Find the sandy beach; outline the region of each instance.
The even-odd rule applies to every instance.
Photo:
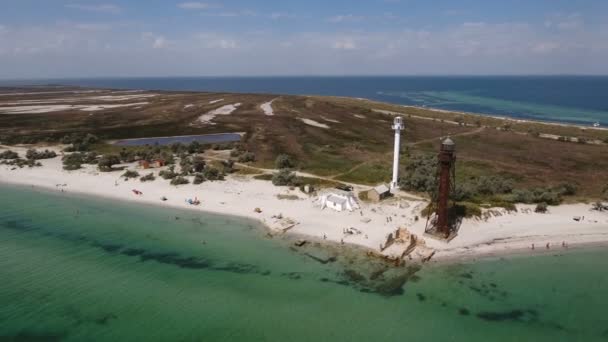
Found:
[[[572,204],[550,207],[547,214],[534,213],[534,205],[518,205],[518,212],[508,212],[503,209],[492,209],[484,211],[484,219],[465,219],[456,238],[447,243],[424,236],[426,220],[419,212],[426,206],[426,202],[403,193],[381,203],[360,203],[361,209],[351,212],[336,212],[329,208],[321,209],[315,196],[302,193],[299,189],[276,187],[269,181],[256,180],[244,175],[231,175],[224,181],[208,182],[198,185],[171,186],[168,181],[158,177],[155,181],[142,183],[138,179],[126,180],[120,177],[123,172],[119,171],[107,173],[98,171],[96,166],[85,165],[83,169],[75,171],[63,171],[60,156],[52,159],[41,160],[42,167],[20,169],[5,165],[0,166],[0,183],[42,187],[60,192],[85,194],[141,203],[183,208],[244,217],[258,221],[277,233],[288,232],[334,242],[359,245],[391,257],[401,256],[407,245],[395,244],[381,252],[380,248],[386,241],[387,236],[399,228],[407,228],[409,232],[417,235],[426,246],[417,248],[411,254],[412,258],[422,258],[434,253],[434,259],[448,259],[523,252],[540,253],[547,250],[563,249],[564,241],[569,247],[594,243],[608,243],[608,213],[592,211],[590,204]],[[189,205],[186,200],[197,198],[202,203],[198,206]],[[352,228],[359,230],[361,234],[345,234],[344,229]],[[27,147],[11,147],[12,150],[24,155]],[[158,174],[158,170],[139,170],[142,175],[151,172]],[[133,188],[142,191],[141,195],[133,194]],[[370,187],[357,186],[355,190],[364,190]],[[0,146],[0,152],[8,148]],[[136,169],[135,163],[128,168]],[[59,152],[61,147],[52,147]]]

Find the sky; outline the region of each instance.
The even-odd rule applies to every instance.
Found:
[[[0,79],[100,77],[191,76],[368,75],[453,75],[608,74],[608,0],[312,0],[301,1],[257,0],[174,1],[166,0],[73,0],[0,0]]]

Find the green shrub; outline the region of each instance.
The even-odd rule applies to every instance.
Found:
[[[427,193],[431,194],[435,192],[437,187],[436,180],[437,161],[435,155],[426,155],[416,154],[411,157],[405,169],[404,176],[399,179],[399,186],[403,189],[407,191],[427,192]]]
[[[224,178],[223,174],[217,169],[213,167],[206,167],[203,173],[203,175],[205,179],[210,181],[223,180]]]
[[[194,175],[193,184],[197,185],[202,184],[205,180],[204,174],[198,173]]]
[[[63,169],[66,170],[75,170],[80,169],[82,164],[85,163],[85,153],[75,152],[64,156],[62,160],[63,164]]]
[[[290,169],[294,167],[295,165],[294,161],[292,159],[289,155],[285,154],[282,154],[278,155],[275,161],[275,168],[278,169]]]
[[[272,180],[273,185],[278,186],[297,186],[298,184],[296,174],[287,169],[283,169],[273,175]]]
[[[138,172],[136,171],[131,170],[127,170],[121,177],[123,177],[127,179],[136,178],[140,176]]]
[[[234,172],[234,161],[232,160],[226,160],[222,161],[222,172],[225,174],[229,174]]]
[[[198,156],[196,156],[192,158],[192,168],[193,172],[197,172],[198,173],[203,172],[206,166],[206,162],[205,161],[202,157]]]
[[[170,183],[172,185],[178,186],[179,185],[189,184],[189,180],[181,176],[176,176],[178,177],[173,178]]]
[[[156,179],[153,173],[150,173],[140,178],[140,181],[143,182],[154,181]]]
[[[8,160],[9,159],[15,159],[19,158],[18,152],[17,154],[16,152],[9,150],[8,150],[1,153],[0,154],[0,159]]]
[[[45,150],[41,152],[38,151],[34,149],[28,149],[26,153],[26,158],[29,159],[33,160],[48,159],[54,158],[58,155],[53,151]]]
[[[100,171],[104,172],[108,172],[113,171],[113,170],[112,166],[120,163],[120,159],[118,155],[110,154],[101,157],[98,161],[98,166]]]
[[[578,189],[577,190],[577,186],[571,183],[564,183],[559,186],[555,188],[555,190],[559,195],[564,196],[572,196],[576,194]]]
[[[163,178],[164,179],[173,179],[177,177],[179,175],[174,171],[174,167],[172,166],[167,170],[163,170],[159,172],[159,176]]]
[[[242,163],[254,162],[255,160],[255,155],[251,152],[246,152],[242,154],[241,154],[238,159],[239,162]]]
[[[538,203],[535,209],[535,212],[538,213],[546,213],[548,211],[548,207],[547,203],[543,202],[539,203]]]

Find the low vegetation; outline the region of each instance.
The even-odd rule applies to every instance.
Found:
[[[55,151],[46,150],[42,151],[38,151],[34,149],[28,149],[26,152],[26,158],[28,159],[35,160],[48,159],[55,158],[57,155]]]
[[[10,150],[3,151],[5,152],[0,153],[0,159],[5,160],[15,159],[19,158],[19,154],[15,152]]]
[[[128,170],[121,176],[124,177],[126,179],[138,178],[140,176],[138,172],[133,170]]]
[[[140,180],[142,182],[146,182],[153,181],[157,178],[154,175],[154,173],[149,173],[146,175],[141,177]]]
[[[177,176],[171,180],[170,184],[175,186],[189,184],[189,180],[184,177],[180,176]]]

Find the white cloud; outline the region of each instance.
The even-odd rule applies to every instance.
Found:
[[[352,14],[348,14],[346,15],[339,15],[333,16],[327,19],[328,22],[333,23],[353,22],[358,21],[360,21],[364,18],[361,16],[356,16]]]
[[[214,6],[208,3],[202,2],[184,2],[177,5],[177,6],[182,9],[193,10],[203,10],[208,9],[214,7]]]
[[[581,28],[584,26],[584,20],[583,16],[579,13],[571,13],[567,14],[559,13],[553,13],[545,22],[545,26],[548,28],[556,28],[562,30],[573,30]]]
[[[167,46],[167,42],[165,38],[163,36],[159,36],[154,39],[153,46],[154,49],[161,49],[166,47]]]
[[[532,47],[532,51],[536,53],[542,53],[542,54],[546,53],[550,53],[560,48],[560,44],[553,42],[541,42],[536,44]]]
[[[75,9],[85,11],[94,12],[111,13],[116,14],[122,12],[121,7],[113,4],[81,4],[75,3],[73,4],[67,4],[66,7],[71,9]]]
[[[332,46],[333,49],[346,50],[352,50],[357,49],[357,44],[351,39],[343,39],[341,40],[335,41]]]

